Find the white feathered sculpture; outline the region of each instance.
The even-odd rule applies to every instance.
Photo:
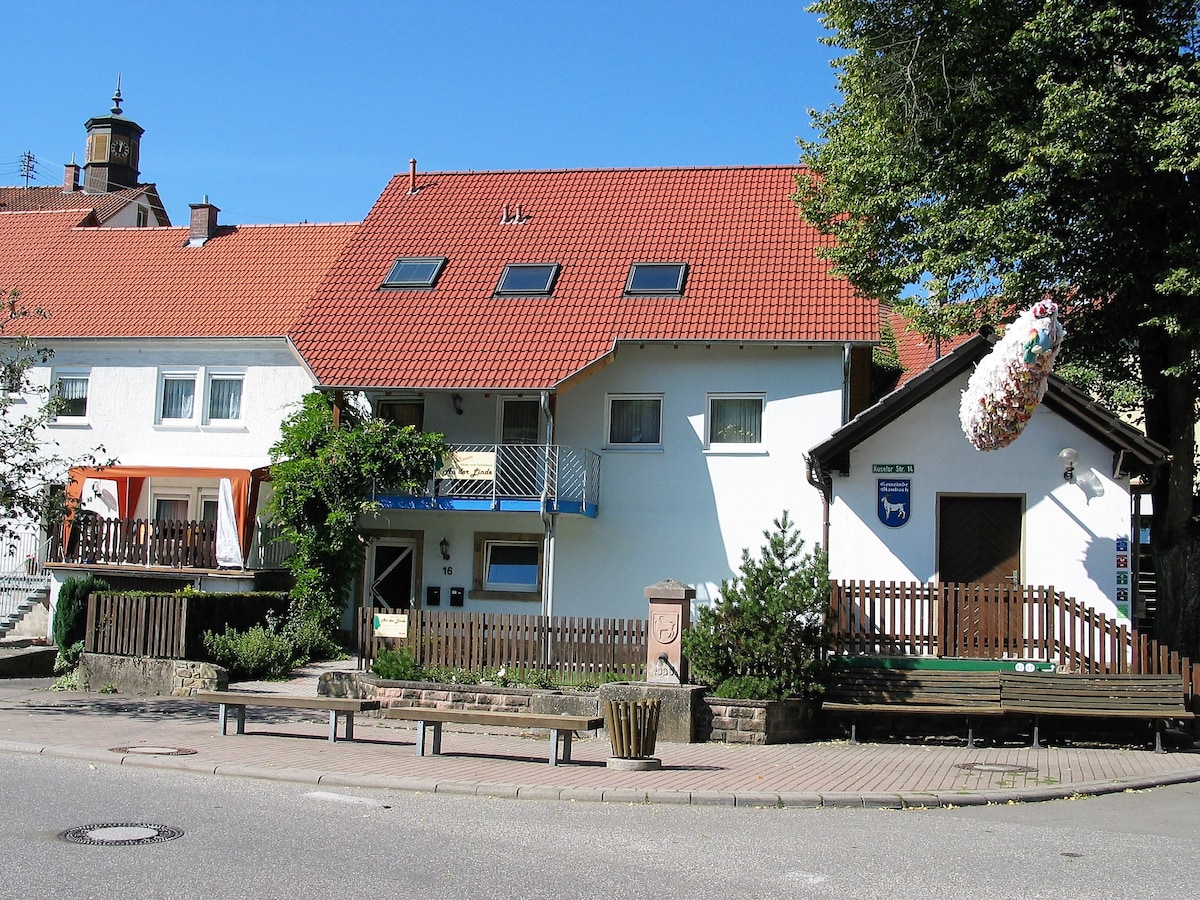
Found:
[[[1035,304],[1021,314],[972,373],[961,399],[960,419],[965,435],[976,449],[986,451],[1002,448],[1012,443],[1019,435],[1044,395],[1054,359],[1061,346],[1065,332],[1058,320],[1058,306],[1053,301],[1045,300]]]

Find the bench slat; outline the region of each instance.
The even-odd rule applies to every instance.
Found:
[[[389,707],[381,714],[387,718],[415,721],[438,721],[446,723],[487,725],[504,725],[547,729],[596,730],[604,727],[604,717],[573,715],[541,714],[527,712],[418,707]]]

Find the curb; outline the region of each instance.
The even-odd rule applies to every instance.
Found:
[[[1200,782],[1200,769],[1116,781],[1082,782],[1066,786],[968,792],[800,792],[648,790],[625,788],[577,788],[467,782],[445,782],[437,780],[226,763],[199,763],[185,757],[156,757],[139,754],[114,754],[110,751],[0,740],[0,752],[5,752],[147,768],[325,786],[356,787],[501,799],[767,808],[840,808],[913,810],[1039,802],[1143,790],[1177,784]]]

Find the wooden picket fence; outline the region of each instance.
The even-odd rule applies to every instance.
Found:
[[[545,671],[556,684],[574,684],[606,678],[641,680],[644,676],[647,648],[647,620],[635,619],[594,618],[415,610],[408,611],[408,637],[394,638],[376,636],[373,625],[376,615],[395,612],[391,610],[366,608],[359,610],[360,659],[366,668],[383,647],[404,647],[420,665],[462,669],[477,672],[500,669]]]
[[[1047,661],[1069,671],[1091,674],[1178,674],[1189,696],[1200,693],[1200,667],[1181,655],[1049,587],[866,581],[833,581],[830,600],[831,650],[834,654],[880,656],[920,656]]]
[[[91,653],[176,659],[203,659],[202,635],[205,630],[222,631],[229,625],[241,631],[263,622],[269,614],[280,615],[287,607],[286,595],[249,597],[241,594],[132,594],[112,592],[89,595],[84,650]]]

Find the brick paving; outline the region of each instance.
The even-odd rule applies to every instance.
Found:
[[[415,756],[415,728],[357,716],[354,742],[329,743],[327,713],[248,708],[246,734],[219,736],[215,705],[180,699],[50,691],[49,680],[0,680],[0,750],[226,775],[281,779],[308,783],[523,798],[771,806],[935,806],[1042,800],[1200,780],[1200,752],[1155,753],[1133,748],[1055,747],[1037,750],[1017,745],[969,749],[960,745],[823,742],[769,746],[658,743],[659,771],[627,772],[606,768],[610,745],[603,733],[574,740],[572,765],[547,766],[548,742],[544,733],[487,734],[474,730],[445,730],[442,756]],[[240,684],[236,688],[313,695],[316,672],[309,670],[289,682]],[[164,753],[179,748],[195,751],[184,756]]]

